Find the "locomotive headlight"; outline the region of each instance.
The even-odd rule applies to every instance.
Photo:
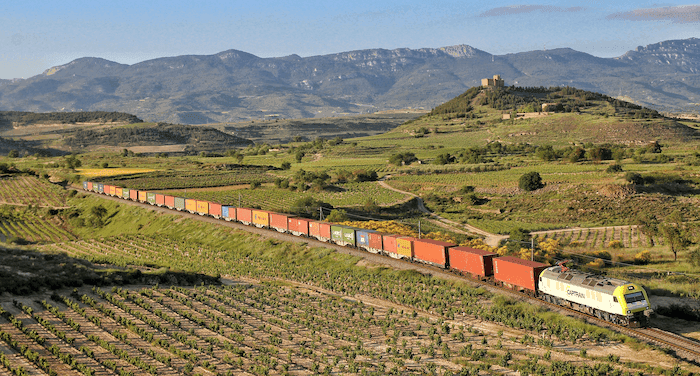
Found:
[[[630,314],[631,312],[631,310],[627,310],[627,314]]]

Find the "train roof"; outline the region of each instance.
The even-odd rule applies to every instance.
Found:
[[[630,282],[618,279],[595,274],[587,273],[567,268],[558,265],[545,269],[541,275],[547,278],[553,279],[573,285],[579,286],[601,292],[612,294],[616,288],[629,283]]]

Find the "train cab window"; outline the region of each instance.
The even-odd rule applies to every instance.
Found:
[[[613,301],[616,303],[618,303],[618,298],[615,296],[613,296]]]
[[[637,292],[635,293],[623,295],[625,299],[628,304],[631,303],[645,300],[644,296],[641,292]]]
[[[573,279],[574,276],[572,274],[568,274],[565,279],[568,281],[571,281],[569,280]]]

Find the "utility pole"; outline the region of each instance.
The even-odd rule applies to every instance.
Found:
[[[534,239],[535,238],[531,237],[531,261],[534,261]]]
[[[419,219],[419,239],[421,239],[421,222]]]
[[[239,193],[238,197],[239,196],[238,208],[239,207],[241,207],[241,194]]]
[[[323,215],[322,208],[320,205],[319,210],[319,220],[323,220]]]

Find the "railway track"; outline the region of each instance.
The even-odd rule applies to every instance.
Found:
[[[406,270],[413,270],[451,280],[468,281],[516,298],[524,299],[549,308],[584,320],[592,324],[607,328],[662,348],[672,350],[678,358],[693,362],[700,363],[700,342],[680,335],[655,328],[630,328],[615,324],[609,322],[560,305],[553,304],[524,293],[491,283],[471,278],[467,276],[433,266],[366,252],[362,250],[320,241],[313,238],[302,237],[280,232],[273,229],[265,229],[203,216],[182,211],[177,211],[144,203],[137,202],[90,192],[83,192],[102,198],[138,206],[170,214],[176,213],[188,217],[216,224],[220,224],[265,236],[298,243],[307,243],[311,245],[335,249],[340,252],[365,258],[369,261]]]

